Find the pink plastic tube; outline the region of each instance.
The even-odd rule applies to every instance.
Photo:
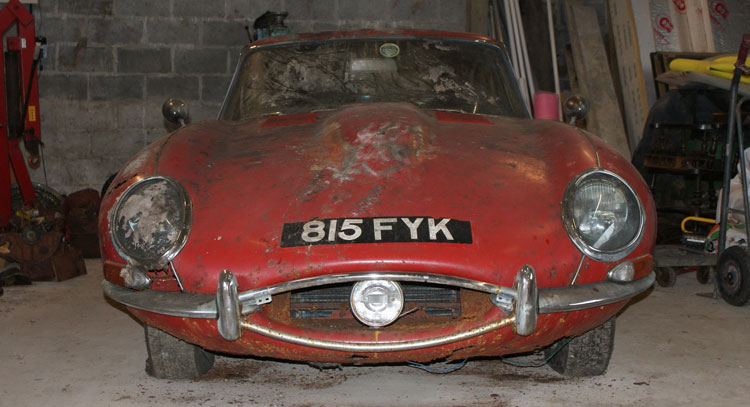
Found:
[[[535,119],[560,120],[559,113],[559,98],[556,93],[546,92],[537,92],[534,96],[534,115]]]

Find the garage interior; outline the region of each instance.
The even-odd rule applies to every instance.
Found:
[[[9,164],[11,187],[0,192],[18,217],[27,203],[16,181],[26,171],[40,205],[52,205],[60,210],[31,228],[28,218],[0,225],[0,321],[5,328],[0,335],[0,406],[53,405],[88,406],[184,405],[353,406],[406,405],[410,406],[671,405],[722,406],[747,404],[746,372],[750,364],[748,308],[728,304],[718,293],[714,270],[717,255],[705,255],[715,221],[724,165],[722,150],[727,128],[730,80],[669,69],[673,59],[699,60],[725,54],[736,57],[750,18],[750,3],[744,0],[390,0],[386,1],[334,0],[38,0],[22,2],[35,28],[34,67],[38,85],[38,135],[13,141],[23,155],[23,172]],[[564,378],[547,366],[535,366],[538,357],[478,359],[449,374],[434,374],[450,364],[437,362],[427,371],[411,365],[327,366],[218,355],[214,369],[198,379],[157,380],[144,372],[145,348],[141,324],[101,293],[102,270],[97,235],[98,208],[105,183],[138,152],[180,126],[165,119],[161,108],[167,98],[178,97],[188,105],[191,124],[216,119],[242,50],[253,36],[253,21],[267,11],[287,12],[284,23],[292,34],[353,29],[409,29],[466,32],[487,35],[506,43],[529,106],[538,113],[552,95],[552,108],[539,118],[563,120],[600,136],[636,166],[652,189],[658,212],[657,285],[635,299],[618,315],[614,352],[606,374],[589,378]],[[29,18],[19,10],[5,28],[4,45]],[[739,110],[740,129],[750,127],[749,107]],[[31,251],[21,256],[10,247],[25,238]],[[51,257],[33,250],[49,242],[55,248]],[[29,100],[26,86],[20,87],[16,100]],[[748,84],[739,85],[739,95],[749,95]],[[575,108],[589,111],[578,118]]]

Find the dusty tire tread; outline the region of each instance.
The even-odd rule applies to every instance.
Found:
[[[579,336],[574,338],[549,360],[549,366],[562,375],[572,377],[584,377],[601,375],[605,373],[610,361],[614,345],[615,323],[615,317],[600,326]],[[555,348],[554,345],[548,352]]]
[[[214,364],[215,356],[201,348],[172,336],[165,332],[153,327],[145,325],[145,334],[148,357],[146,361],[146,371],[148,375],[162,379],[187,379],[197,377],[207,372]]]
[[[738,306],[744,306],[750,299],[750,248],[743,246],[733,246],[724,250],[718,260],[715,277],[719,293],[724,300],[731,305]],[[739,270],[740,278],[739,289],[738,287],[734,293],[730,287],[725,286],[722,274],[723,268],[727,262],[735,262]]]

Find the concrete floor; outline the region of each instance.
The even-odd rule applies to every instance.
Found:
[[[97,260],[87,260],[88,275],[59,283],[36,283],[31,286],[6,287],[0,299],[0,400],[0,406],[136,406],[145,405],[214,406],[237,405],[292,406],[499,406],[575,405],[580,406],[737,406],[749,403],[748,374],[750,359],[750,308],[735,308],[721,301],[695,295],[710,291],[710,286],[699,285],[692,274],[679,276],[675,288],[655,288],[649,296],[631,305],[618,319],[615,350],[609,370],[605,376],[586,379],[564,379],[548,368],[514,368],[495,360],[470,361],[462,370],[441,376],[406,366],[346,367],[339,370],[317,370],[309,365],[220,357],[211,373],[197,380],[167,381],[150,378],[144,373],[145,349],[142,329],[137,322],[105,301],[100,288],[101,266]]]

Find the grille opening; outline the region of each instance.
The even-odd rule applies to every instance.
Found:
[[[349,301],[353,284],[338,284],[321,287],[316,287],[293,291],[290,297],[290,318],[295,319],[346,319],[353,318],[350,309]],[[400,283],[404,293],[404,303],[403,318],[452,317],[457,317],[461,315],[461,300],[460,289],[454,287],[417,283],[403,282]]]

